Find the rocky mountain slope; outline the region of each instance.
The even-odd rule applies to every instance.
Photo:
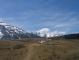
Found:
[[[2,22],[0,22],[0,39],[9,39],[13,40],[14,39],[18,39],[29,38],[33,38],[40,37],[32,33],[29,33],[17,27],[13,26],[10,25]]]

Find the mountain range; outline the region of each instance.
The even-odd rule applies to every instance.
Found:
[[[0,22],[0,39],[4,39],[9,40],[7,39],[13,40],[14,39],[18,39],[31,38],[38,38],[39,36],[32,33],[29,33],[17,27],[7,24],[3,22]]]

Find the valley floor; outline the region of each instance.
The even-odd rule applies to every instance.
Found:
[[[38,44],[34,44],[36,43],[32,44],[29,44],[28,47],[28,51],[24,59],[22,60],[33,60],[31,58],[34,54],[35,53],[34,48],[34,47],[40,45]]]
[[[54,40],[47,42],[41,44],[36,42],[30,41],[31,42],[23,41],[8,41],[10,40],[6,41],[1,40],[0,43],[0,60],[79,60],[79,40]]]

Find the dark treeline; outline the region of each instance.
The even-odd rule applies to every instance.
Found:
[[[60,36],[53,37],[50,39],[56,40],[67,39],[79,39],[79,33],[75,34],[71,34]]]
[[[68,39],[79,39],[79,32],[78,34],[74,34],[64,35],[63,38]]]

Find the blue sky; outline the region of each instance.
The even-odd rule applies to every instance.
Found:
[[[79,0],[0,0],[0,20],[4,22],[18,27],[23,29],[27,31],[37,31],[43,28],[47,28],[51,30],[49,31],[56,31],[54,30],[59,31],[63,31],[67,33],[72,33],[79,32]]]

